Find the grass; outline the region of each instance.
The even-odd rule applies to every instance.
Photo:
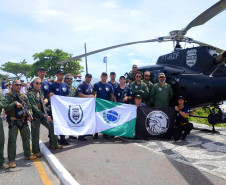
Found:
[[[211,126],[211,124],[209,124],[208,119],[204,118],[189,117],[189,121],[192,121],[198,123],[205,124]],[[208,117],[209,113],[209,110],[201,108],[202,109],[197,109],[194,113],[194,115],[199,116],[201,116]],[[226,127],[226,124],[222,123],[223,124],[217,124],[214,126],[219,127]],[[217,113],[217,110],[214,111]]]

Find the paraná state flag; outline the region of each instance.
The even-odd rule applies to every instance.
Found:
[[[135,105],[131,105],[115,102],[104,100],[105,99],[96,98],[96,133],[102,132],[104,134],[115,136],[119,136],[132,138],[134,137],[136,121],[137,113],[137,108]]]

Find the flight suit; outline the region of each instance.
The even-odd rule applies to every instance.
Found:
[[[7,93],[5,96],[8,102],[7,101],[8,104],[5,110],[7,114],[7,121],[9,125],[8,144],[8,160],[14,162],[16,157],[16,143],[18,132],[18,128],[19,128],[22,139],[24,154],[25,157],[29,157],[31,156],[30,147],[30,130],[28,125],[27,118],[26,114],[23,114],[22,117],[17,115],[17,111],[21,110],[17,108],[17,100],[18,102],[20,101],[15,98],[15,93],[13,90],[11,93]],[[21,93],[18,93],[21,99],[25,102],[28,107],[28,109],[32,114],[30,104],[26,95]]]
[[[128,80],[131,80],[132,82],[136,80],[135,79],[136,73],[135,73],[131,71],[128,73],[127,79],[126,79],[128,83]]]
[[[169,102],[171,98],[172,100],[173,95],[173,91],[170,85],[166,83],[165,84],[163,88],[160,83],[158,83],[154,85],[151,92],[151,98],[153,98],[154,102],[154,107],[160,108],[169,107]]]
[[[1,117],[0,118],[0,166],[2,166],[4,162],[4,144],[5,140],[4,135],[3,123]],[[2,92],[0,92],[0,112],[2,112],[2,109],[6,107],[7,105],[7,101],[3,96]]]
[[[146,82],[144,78],[142,81],[143,82],[146,84],[147,84],[149,92],[149,96],[145,99],[146,106],[149,106],[149,108],[151,104],[150,99],[151,101],[151,95],[150,95],[153,85],[154,84],[150,81],[147,82],[147,80]]]
[[[36,131],[36,129],[32,127],[31,129],[32,141],[32,151],[34,154],[38,154],[40,151],[39,145],[40,127],[40,123],[44,126],[49,130],[50,140],[50,146],[53,147],[59,146],[58,145],[57,141],[57,137],[58,136],[54,135],[54,131],[53,122],[49,121],[49,125],[47,122],[45,117],[44,119],[44,113],[42,105],[41,98],[42,98],[44,102],[44,95],[42,91],[34,90],[36,89],[30,89],[32,90],[28,93],[28,97],[33,113],[33,117],[35,124],[38,129]]]
[[[140,95],[142,98],[142,102],[145,103],[146,103],[145,100],[146,99],[150,96],[147,84],[145,84],[145,83],[141,81],[141,84],[137,84],[137,82],[135,81],[131,83],[130,88],[132,92],[134,98],[136,95]]]
[[[70,94],[68,95],[71,97],[76,97],[77,95],[77,91],[75,87],[71,86],[69,89]]]

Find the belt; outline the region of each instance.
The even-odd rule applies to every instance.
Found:
[[[18,120],[22,121],[22,119],[18,119],[15,117],[10,117],[10,120]]]
[[[182,125],[188,124],[188,122],[182,123],[184,122],[179,123]]]

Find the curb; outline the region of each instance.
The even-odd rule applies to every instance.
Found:
[[[79,184],[72,176],[63,166],[59,161],[50,151],[41,140],[39,140],[39,144],[41,152],[44,154],[45,159],[46,159],[53,170],[57,175],[61,182],[65,185],[79,185]]]

